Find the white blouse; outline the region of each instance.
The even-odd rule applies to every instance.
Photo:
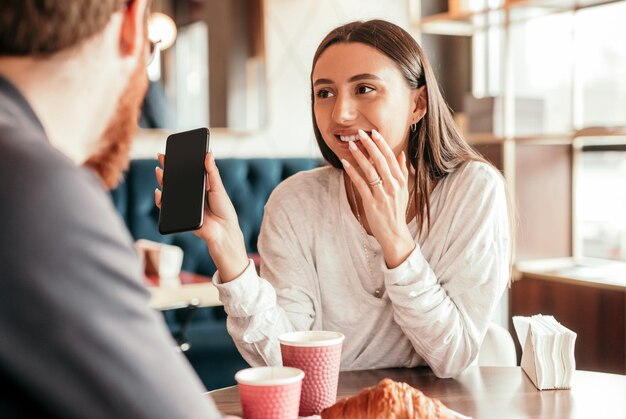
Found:
[[[262,276],[257,276],[252,261],[242,276],[222,285],[217,271],[213,279],[228,314],[227,327],[242,355],[252,365],[281,365],[281,357],[277,336],[284,332],[309,329],[338,331],[345,335],[341,361],[342,370],[413,366],[428,364],[439,378],[453,376],[461,372],[475,360],[492,315],[509,280],[509,232],[506,194],[501,176],[491,166],[471,161],[440,181],[431,194],[431,230],[419,232],[415,218],[408,225],[417,245],[405,262],[393,269],[387,269],[382,256],[382,249],[374,237],[366,235],[350,208],[341,171],[330,166],[299,173],[285,180],[275,189],[267,203],[259,240]],[[381,299],[374,295],[376,289],[384,289]],[[369,250],[366,258],[364,246]]]

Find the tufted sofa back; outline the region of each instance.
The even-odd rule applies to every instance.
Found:
[[[183,270],[212,276],[216,269],[203,241],[189,232],[162,236],[158,230],[158,209],[154,204],[154,190],[157,186],[154,169],[158,164],[157,159],[140,159],[132,161],[123,183],[118,188],[111,192],[115,206],[122,216],[135,240],[142,238],[180,246],[184,252]],[[273,190],[281,181],[299,171],[312,169],[320,165],[319,160],[307,158],[252,158],[248,159],[231,158],[215,160],[226,190],[237,212],[248,252],[253,253],[257,252],[257,240],[262,220],[265,203]]]

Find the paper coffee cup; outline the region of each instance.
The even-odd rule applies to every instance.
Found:
[[[304,375],[303,371],[295,368],[285,367],[255,367],[238,371],[234,376],[238,384],[239,393],[243,411],[243,418],[248,419],[260,419],[277,418],[294,419],[298,417],[298,412],[302,382]]]
[[[323,409],[330,406],[336,402],[338,380],[340,365],[342,344],[345,337],[341,333],[329,331],[298,331],[279,335],[278,339],[280,343],[283,366],[301,369],[305,374],[302,386],[302,394],[300,400],[299,416],[305,416],[318,415]]]

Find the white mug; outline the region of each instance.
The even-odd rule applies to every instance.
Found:
[[[148,240],[141,239],[136,242],[137,248],[143,260],[144,266],[144,271],[147,276],[158,276],[160,286],[180,286],[180,274],[184,255],[183,251],[180,247]]]

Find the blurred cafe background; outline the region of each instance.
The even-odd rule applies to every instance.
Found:
[[[518,222],[513,285],[507,290],[494,320],[513,332],[510,322],[512,315],[550,314],[577,334],[576,359],[578,369],[626,374],[626,46],[626,1],[582,0],[153,0],[150,38],[161,40],[159,53],[148,69],[151,82],[132,156],[136,160],[154,159],[169,133],[204,126],[211,127],[210,143],[238,211],[253,254],[264,203],[276,182],[320,158],[312,130],[310,102],[310,66],[315,48],[329,29],[348,21],[373,18],[387,19],[410,31],[421,43],[432,62],[446,98],[468,140],[504,173],[517,208]],[[190,345],[188,355],[209,389],[232,384],[233,372],[244,366],[226,332],[224,318],[218,308],[196,310],[195,317],[184,325]],[[177,244],[185,249],[183,269],[210,276],[212,269],[192,264],[189,258],[206,257],[190,235],[179,240],[157,235],[128,216],[127,221],[136,239],[143,238]],[[132,187],[136,174],[129,173],[126,180],[127,196],[115,200],[119,209],[140,204]],[[153,163],[143,181],[150,196],[153,190]],[[180,328],[180,315],[163,311],[173,329]],[[221,378],[214,378],[216,369],[230,366]],[[276,169],[274,181],[263,178]],[[144,205],[154,218],[148,197]],[[222,357],[219,367],[211,357]]]

